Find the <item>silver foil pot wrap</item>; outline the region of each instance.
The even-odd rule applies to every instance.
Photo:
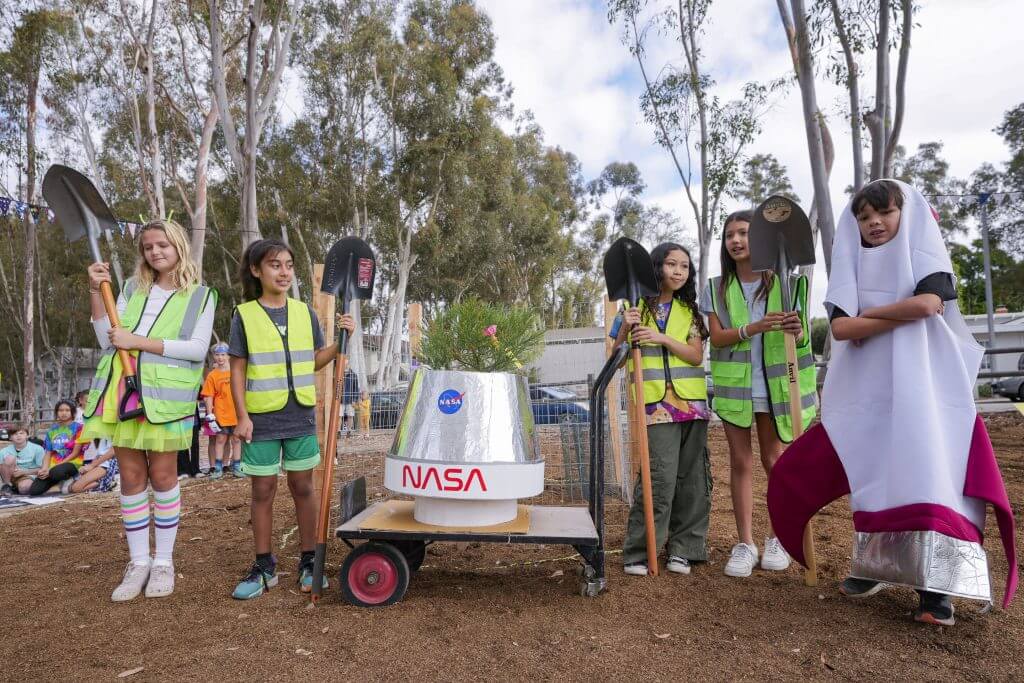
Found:
[[[428,462],[470,464],[533,464],[543,462],[533,420],[526,378],[508,373],[496,373],[418,369],[412,379],[405,404],[389,454],[393,458]]]
[[[991,591],[986,554],[981,544],[954,538],[934,531],[904,531],[900,532],[855,532],[851,573],[853,577],[909,586],[913,588],[991,602]]]

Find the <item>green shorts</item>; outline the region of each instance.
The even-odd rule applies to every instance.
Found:
[[[314,469],[320,462],[319,446],[315,434],[298,437],[257,441],[242,444],[241,468],[243,473],[253,476],[277,476],[283,464],[284,471],[304,471]]]

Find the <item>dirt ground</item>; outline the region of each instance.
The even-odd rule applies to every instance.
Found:
[[[1009,609],[982,614],[978,603],[957,600],[958,624],[952,628],[924,627],[909,619],[917,598],[910,590],[889,589],[862,603],[841,599],[835,588],[848,568],[851,524],[845,500],[830,506],[816,521],[821,584],[815,589],[803,587],[798,567],[777,574],[757,570],[750,579],[730,579],[721,573],[735,534],[728,488],[727,452],[720,426],[710,433],[716,485],[710,537],[711,561],[688,576],[626,577],[617,554],[609,555],[608,591],[596,599],[577,597],[573,549],[560,546],[432,545],[403,602],[383,609],[360,609],[342,603],[335,575],[347,549],[337,540],[330,545],[331,590],[314,610],[294,585],[298,548],[290,499],[280,494],[275,509],[275,549],[285,573],[280,587],[252,602],[233,601],[229,592],[251,561],[246,481],[188,482],[176,556],[177,586],[172,598],[115,604],[108,600],[127,559],[115,495],[78,496],[62,504],[0,518],[0,616],[0,680],[109,680],[142,667],[127,680],[171,680],[518,679],[571,680],[596,679],[923,679],[1010,680],[1024,677],[1019,651],[1024,641],[1024,600],[1020,596]],[[1019,547],[1024,547],[1024,416],[1006,413],[987,420],[1017,517]],[[341,478],[370,473],[369,483],[379,492],[381,451],[342,454]],[[1001,601],[1006,568],[991,514],[987,541],[996,601]],[[609,551],[621,546],[626,507],[612,503],[607,516]],[[755,530],[764,536],[767,513],[762,501],[755,509]],[[754,483],[763,502],[763,475]]]

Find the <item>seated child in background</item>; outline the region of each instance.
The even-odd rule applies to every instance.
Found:
[[[27,427],[18,425],[10,434],[11,444],[0,451],[0,478],[2,485],[0,491],[3,495],[20,494],[27,494],[39,470],[43,466],[45,451],[42,447],[28,440],[29,432]]]
[[[88,491],[98,493],[112,491],[118,486],[119,475],[118,464],[111,442],[107,439],[96,439],[85,445],[84,463],[78,472],[78,476],[70,487],[70,493],[80,493]]]

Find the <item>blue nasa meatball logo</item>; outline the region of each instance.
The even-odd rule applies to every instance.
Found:
[[[450,415],[458,412],[462,408],[464,394],[452,389],[449,389],[442,392],[439,396],[437,402],[438,408],[442,413]]]

